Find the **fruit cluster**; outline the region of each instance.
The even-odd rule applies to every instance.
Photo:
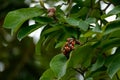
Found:
[[[73,50],[74,50],[76,44],[80,44],[80,42],[74,38],[67,38],[67,42],[65,44],[62,49],[62,53],[68,58],[69,58],[69,53]]]

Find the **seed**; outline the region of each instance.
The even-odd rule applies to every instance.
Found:
[[[65,51],[68,52],[70,51],[70,49],[67,45],[67,47],[65,47]]]
[[[71,43],[69,46],[70,50],[73,50],[74,47]]]
[[[72,45],[74,46],[75,45],[75,41],[71,42]]]
[[[72,38],[67,38],[67,40],[68,42],[74,39]]]

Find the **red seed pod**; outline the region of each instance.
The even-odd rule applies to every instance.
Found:
[[[71,49],[74,50],[75,48],[76,47],[72,46]]]
[[[73,45],[74,46],[76,42],[74,41],[70,43]]]
[[[80,44],[80,42],[74,38],[67,38],[67,42],[65,44],[62,49],[64,49],[62,51],[64,55],[68,58],[69,58],[69,55],[71,51],[75,49],[75,45],[78,44]]]
[[[65,51],[68,52],[70,52],[70,48],[67,46],[66,48],[65,46]]]
[[[69,42],[74,39],[72,38],[67,38],[67,42]]]
[[[69,47],[71,51],[75,48],[74,47],[71,43],[69,46]]]

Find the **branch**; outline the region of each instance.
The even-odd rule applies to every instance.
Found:
[[[120,79],[117,73],[116,72],[116,76],[118,80],[120,80]]]
[[[82,75],[85,80],[84,72],[81,68],[77,69],[78,68],[71,68]]]
[[[106,4],[108,4],[110,3],[104,0],[99,0],[102,1]]]
[[[68,17],[70,14],[71,9],[72,5],[72,0],[68,0],[67,5],[68,3],[68,9],[67,7],[68,11],[68,12],[66,16]]]
[[[92,0],[91,0],[90,7],[89,11],[86,16],[86,20],[88,18],[93,8],[93,5]]]
[[[103,10],[105,12],[111,4],[110,2]]]
[[[47,9],[44,4],[43,0],[39,0],[40,5],[46,10],[47,10]]]

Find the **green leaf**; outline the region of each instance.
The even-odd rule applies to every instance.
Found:
[[[96,25],[93,29],[92,31],[97,32],[102,32],[101,28],[97,22]]]
[[[108,73],[111,78],[112,80],[112,78],[117,72],[118,71],[120,70],[120,54],[119,54],[115,56],[114,56],[112,60],[112,62],[110,62],[110,63],[107,70]]]
[[[75,75],[79,75],[79,73],[73,69],[72,68],[68,68],[65,75],[60,79],[63,80],[71,80],[69,79],[74,78],[78,80],[78,77]]]
[[[85,21],[90,24],[91,23],[95,23],[96,22],[96,18],[87,18]]]
[[[69,18],[65,20],[67,21],[67,23],[71,25],[79,28],[83,30],[83,31],[87,31],[89,24],[86,22],[82,20],[77,20],[73,18]]]
[[[82,36],[85,37],[92,37],[93,34],[96,34],[92,31],[88,31]]]
[[[113,32],[109,35],[109,38],[114,38],[112,37],[120,38],[120,30],[117,30]]]
[[[60,33],[56,31],[54,32],[52,32],[46,35],[44,35],[45,30],[41,36],[42,37],[46,36],[45,37],[45,39],[42,43],[43,46],[47,46],[50,42],[50,41],[55,40],[53,39],[57,37],[57,33]]]
[[[36,52],[37,54],[48,55],[46,56],[50,55],[52,58],[53,56],[51,55],[56,54],[60,52],[61,51],[57,48],[56,50],[55,48],[56,42],[57,44],[58,40],[59,42],[62,36],[62,40],[65,35],[63,35],[63,30],[60,29],[59,31],[59,27],[55,25],[56,26],[51,27],[53,26],[46,25],[42,31],[40,37],[40,39],[36,46]],[[50,53],[52,54],[49,54]]]
[[[56,78],[53,71],[51,69],[47,69],[40,78],[39,80],[52,80],[56,79]]]
[[[81,9],[79,9],[80,6],[76,4],[77,5],[73,5],[72,9],[70,11],[71,16],[72,14],[79,13],[77,12]]]
[[[67,66],[66,63],[67,59],[63,54],[59,54],[57,55],[52,59],[50,63],[50,67],[58,78],[59,79],[63,76],[65,75]]]
[[[58,40],[60,37],[62,35],[58,33],[60,32],[56,32],[52,34],[55,34],[55,36],[52,36],[54,37],[50,39],[46,47],[46,50],[50,51],[51,50],[55,49],[55,45],[57,41],[60,41]],[[58,52],[53,51],[53,53],[58,53],[60,52],[60,49],[59,52],[57,51]]]
[[[32,19],[41,24],[45,24],[50,23],[54,20],[52,18],[40,16],[41,17],[36,17]]]
[[[93,9],[90,15],[90,17],[94,17],[99,19],[101,16],[101,10],[97,9]]]
[[[55,48],[59,48],[63,46],[66,42],[64,41],[60,41],[62,42],[57,43],[55,47]]]
[[[72,17],[76,18],[81,17],[85,19],[85,18],[89,11],[89,8],[87,7],[81,7],[80,11],[79,9],[78,12],[75,13],[70,15],[70,17]],[[80,2],[79,0],[77,1]]]
[[[41,45],[45,39],[45,37],[40,37],[40,38],[36,45],[35,50],[36,55],[37,54],[41,54],[42,46]]]
[[[70,80],[79,80],[76,78],[70,78]]]
[[[120,46],[120,38],[115,38],[111,39],[102,41],[101,45],[99,46],[101,47],[103,51],[105,51],[111,48]]]
[[[93,80],[93,78],[89,77],[91,78],[87,78],[86,80]]]
[[[39,8],[22,8],[24,9],[20,9],[13,11],[9,12],[6,17],[3,25],[4,27],[5,28],[12,29],[13,32],[17,32],[17,31],[23,23],[29,19],[33,18],[34,17],[41,16],[39,15],[43,14],[43,10],[42,10]]]
[[[42,27],[42,25],[36,24],[37,25],[33,25],[21,28],[17,35],[18,40],[21,40],[22,39],[32,32],[41,27]]]
[[[120,13],[120,6],[117,6],[109,12],[107,13],[109,14],[104,15],[101,17],[102,19],[107,17],[110,16],[115,15]]]
[[[98,56],[97,61],[96,60],[95,64],[92,65],[91,71],[94,71],[98,69],[103,66],[103,65],[105,61],[106,60],[102,57],[104,56],[99,55],[101,56]]]
[[[109,34],[118,30],[120,30],[120,20],[115,21],[111,22],[106,25],[106,30],[105,28],[104,35],[105,35]]]
[[[78,27],[84,31],[87,31],[89,26],[90,25],[86,22],[82,20],[80,20]]]
[[[82,0],[74,0],[75,4],[76,2],[78,6],[79,5],[81,7],[84,5]]]
[[[73,18],[67,18],[66,20],[68,24],[72,25],[73,26],[78,26],[79,25],[79,21]]]
[[[74,67],[75,68],[80,66],[81,64],[82,67],[86,67],[86,69],[89,65],[90,67],[92,57],[94,54],[93,53],[94,49],[89,45],[83,45],[85,46],[80,46],[76,47],[76,49],[72,52],[70,57],[69,61],[68,65],[69,63],[69,67]]]
[[[120,69],[117,73],[117,74],[120,80]]]
[[[61,29],[59,26],[56,26],[52,27],[44,31],[44,33],[42,35],[50,34],[52,32],[57,31]]]

